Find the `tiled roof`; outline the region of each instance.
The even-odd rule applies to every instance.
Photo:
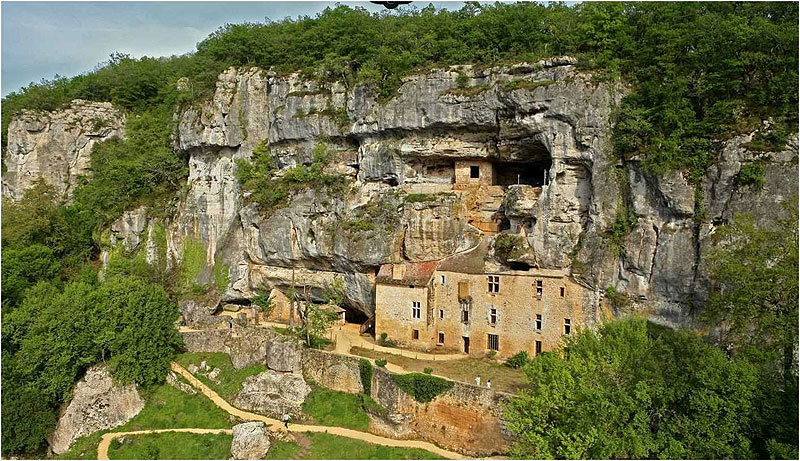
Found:
[[[381,266],[376,278],[377,283],[400,285],[405,285],[426,286],[430,280],[437,267],[438,261],[428,261],[430,262],[410,263],[403,263],[405,272],[402,278],[396,280],[393,276],[393,267],[402,265],[386,264]]]

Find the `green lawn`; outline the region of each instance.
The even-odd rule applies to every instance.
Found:
[[[147,434],[132,436],[125,436],[127,441],[121,443],[119,438],[112,441],[109,453],[109,459],[229,459],[232,436],[227,434],[159,433],[161,434]]]
[[[207,385],[215,391],[226,400],[230,402],[237,393],[241,390],[242,384],[247,377],[266,371],[266,365],[256,365],[243,368],[238,370],[234,369],[231,363],[229,355],[224,353],[204,353],[189,352],[180,354],[176,357],[176,361],[185,368],[188,368],[189,364],[194,364],[199,367],[202,361],[206,361],[208,365],[211,369],[218,367],[221,371],[217,378],[221,382],[218,384],[213,382],[206,377],[200,374],[195,375],[199,380]]]
[[[366,431],[369,423],[369,419],[362,405],[362,397],[359,395],[329,390],[312,384],[312,391],[307,397],[302,407],[304,412],[313,418],[316,424],[328,426],[337,426]]]
[[[307,454],[299,459],[444,459],[425,450],[380,446],[357,440],[340,437],[324,433],[305,433],[296,435],[296,437],[306,437]],[[284,442],[274,441],[266,459],[291,459],[302,449],[296,442]]]
[[[192,427],[197,428],[227,428],[232,426],[227,413],[217,407],[207,398],[200,394],[190,395],[180,391],[167,384],[163,384],[140,391],[146,402],[145,406],[139,414],[126,424],[108,431],[101,431],[78,439],[67,453],[58,456],[59,459],[96,459],[96,448],[103,433],[151,429],[180,428]]]

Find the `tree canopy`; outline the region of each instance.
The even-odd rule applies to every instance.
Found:
[[[703,342],[696,333],[686,330],[672,331],[637,318],[606,323],[595,332],[587,329],[569,337],[563,350],[538,356],[523,368],[531,384],[511,401],[506,412],[508,427],[517,435],[514,454],[521,457],[542,459],[560,458],[608,459],[613,458],[746,458],[752,456],[749,435],[757,377],[755,367],[744,360],[730,359],[720,350]]]

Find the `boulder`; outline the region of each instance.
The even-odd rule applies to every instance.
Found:
[[[285,373],[279,373],[273,370],[268,370],[257,375],[248,377],[243,384],[241,390],[233,401],[233,405],[241,409],[258,412],[279,418],[285,413],[296,415],[301,412],[301,407],[311,389],[300,375]]]
[[[192,386],[180,380],[174,372],[170,371],[167,375],[166,380],[167,384],[179,390],[188,394],[194,395],[198,392]]]
[[[270,437],[267,429],[265,423],[261,422],[248,422],[233,426],[233,438],[231,446],[231,454],[234,459],[263,459],[267,454],[270,448]]]
[[[267,352],[267,365],[270,369],[283,372],[292,372],[301,370],[302,366],[301,362],[302,354],[302,348],[295,340],[288,338],[277,338],[268,345]]]
[[[114,383],[110,372],[106,366],[95,366],[88,369],[85,375],[74,388],[72,399],[58,422],[55,430],[49,441],[52,451],[57,454],[65,453],[76,439],[100,430],[115,428],[129,421],[143,409],[145,402],[139,394],[135,384],[121,386]]]

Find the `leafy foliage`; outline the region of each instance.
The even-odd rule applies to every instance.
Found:
[[[363,358],[359,360],[360,379],[364,390],[364,394],[371,395],[371,387],[374,370],[372,363],[368,360]]]
[[[524,368],[531,386],[510,401],[506,411],[508,428],[516,434],[515,455],[532,458],[738,458],[751,456],[749,431],[753,416],[752,400],[757,386],[757,375],[754,367],[745,361],[727,358],[723,352],[702,342],[693,332],[686,330],[672,331],[634,318],[604,324],[598,331],[584,330],[569,336],[563,351],[537,356]]]
[[[520,368],[529,362],[529,357],[527,351],[521,351],[506,360],[504,365],[513,368]]]
[[[258,204],[262,212],[267,213],[286,204],[293,193],[306,189],[322,190],[334,192],[343,192],[346,181],[344,177],[324,172],[325,168],[332,159],[333,154],[325,144],[318,144],[313,151],[313,160],[309,165],[302,164],[284,171],[278,176],[278,166],[271,154],[266,140],[253,150],[253,160],[237,159],[237,178],[245,191],[250,193],[249,200]]]
[[[758,191],[762,190],[764,185],[764,179],[765,167],[762,162],[751,162],[743,165],[735,178],[736,183],[740,185],[746,185],[753,186],[754,189]]]
[[[430,402],[437,396],[453,387],[453,382],[427,374],[421,373],[411,373],[400,375],[392,374],[393,381],[406,393],[419,402],[424,403]]]
[[[760,383],[755,401],[759,409],[753,431],[753,438],[760,457],[796,457],[798,449],[798,380],[796,359],[798,319],[798,212],[795,198],[787,206],[786,218],[757,225],[753,218],[746,215],[737,215],[731,225],[720,227],[715,235],[718,245],[711,250],[707,259],[713,283],[710,298],[703,316],[708,325],[721,325],[719,343],[738,356],[750,361],[758,366]]]

